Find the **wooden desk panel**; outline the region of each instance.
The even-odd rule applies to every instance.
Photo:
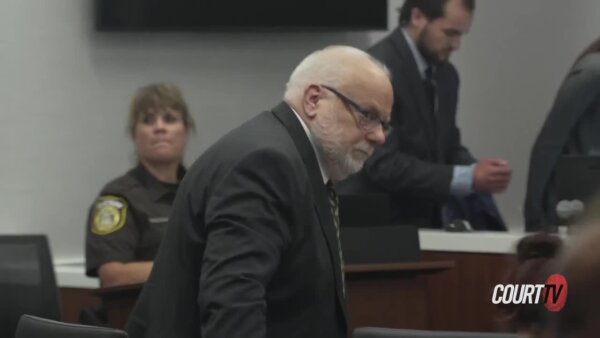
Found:
[[[82,309],[87,307],[89,308],[93,308],[101,304],[101,300],[92,294],[93,289],[75,288],[60,288],[60,293],[62,309],[62,321],[70,323],[79,323],[79,314]]]
[[[422,251],[422,262],[375,265],[351,265],[346,267],[348,301],[353,327],[370,325],[435,330],[496,331],[501,327],[499,320],[500,314],[498,310],[491,302],[491,293],[495,285],[503,282],[513,255],[502,254],[466,253],[456,252]],[[131,286],[129,290],[109,289],[98,289],[95,296],[102,297],[107,304],[115,309],[110,320],[113,327],[123,328],[129,310],[136,300],[135,286]],[[65,321],[77,322],[80,307],[97,305],[99,300],[94,298],[90,289],[63,288],[61,291]],[[412,271],[418,268],[419,273]],[[117,293],[111,296],[112,291]]]
[[[433,262],[421,262],[363,265],[348,265],[346,269],[347,291],[348,303],[353,327],[368,326],[403,327],[425,329],[429,327],[429,310],[427,302],[427,290],[426,275],[435,274],[453,267],[455,263],[447,261],[437,261]],[[94,295],[99,297],[107,310],[109,327],[123,329],[143,285],[138,283],[131,285],[98,289],[90,291]]]
[[[423,261],[451,260],[455,262],[455,268],[428,277],[427,284],[429,292],[428,302],[434,309],[430,319],[431,329],[442,330],[455,330],[489,332],[502,331],[503,326],[499,309],[491,301],[494,285],[504,282],[514,255],[498,254],[443,252],[423,251],[421,256]]]
[[[107,312],[107,326],[114,328],[123,329],[125,328],[128,317],[134,306],[144,284],[142,283],[104,288],[100,288],[92,291],[93,294],[100,298]]]
[[[433,262],[421,262],[382,264],[350,265],[346,267],[347,302],[350,315],[352,328],[368,326],[399,328],[425,329],[429,327],[429,321],[431,309],[428,304],[427,275],[432,275],[453,268],[454,263],[450,261],[437,261]]]

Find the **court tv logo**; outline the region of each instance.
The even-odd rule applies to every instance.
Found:
[[[568,290],[567,282],[564,276],[560,274],[553,274],[546,280],[545,284],[498,284],[494,287],[491,300],[493,304],[538,304],[543,303],[547,310],[553,312],[559,312],[564,306],[567,298]]]

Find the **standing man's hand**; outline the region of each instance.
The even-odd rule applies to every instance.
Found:
[[[473,188],[476,192],[497,193],[505,191],[511,179],[511,170],[506,160],[498,158],[491,158],[479,161],[475,166],[473,180]]]

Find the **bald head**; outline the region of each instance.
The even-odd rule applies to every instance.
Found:
[[[389,86],[391,89],[390,74],[386,67],[380,62],[362,50],[348,46],[330,46],[320,50],[316,51],[308,55],[295,69],[292,73],[287,83],[284,98],[289,104],[296,103],[302,99],[305,90],[311,85],[318,85],[325,84],[339,88],[343,88],[362,81],[370,82],[383,87]]]
[[[361,169],[364,161],[373,153],[375,146],[385,143],[385,129],[389,122],[393,98],[393,93],[388,71],[380,62],[361,50],[346,46],[331,46],[308,55],[296,68],[291,75],[283,98],[305,123],[312,135],[329,177],[336,182]]]

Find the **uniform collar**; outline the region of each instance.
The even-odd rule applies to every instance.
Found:
[[[142,185],[148,189],[151,198],[156,201],[160,199],[166,195],[175,193],[178,187],[179,183],[168,183],[162,182],[156,179],[146,168],[142,163],[138,163],[138,164],[133,170],[133,174],[138,178]],[[178,181],[181,181],[186,172],[185,168],[180,164],[177,170],[177,175]]]

